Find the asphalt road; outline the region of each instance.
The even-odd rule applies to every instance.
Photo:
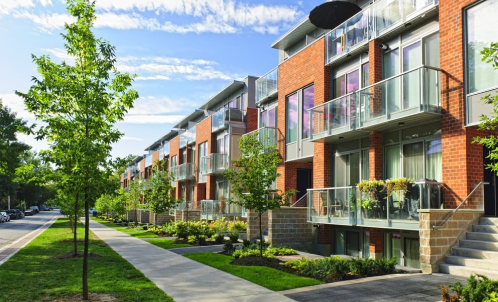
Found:
[[[55,216],[60,216],[59,210],[54,210],[50,211],[41,211],[40,213],[17,220],[11,220],[10,222],[0,223],[0,249],[8,245],[14,241],[20,238],[37,229],[47,222]]]

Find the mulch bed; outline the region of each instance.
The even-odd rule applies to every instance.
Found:
[[[121,300],[112,295],[103,293],[89,293],[89,300],[85,300],[85,301],[86,302],[88,301],[93,302],[112,302],[119,301]],[[80,292],[80,294],[76,294],[68,296],[66,296],[52,300],[51,300],[45,302],[78,302],[83,301],[83,296]]]
[[[196,242],[197,243],[191,244],[194,246],[205,246],[216,245],[220,245],[224,243],[219,244],[214,241],[210,241],[206,240],[205,244],[202,244],[202,245]],[[189,240],[177,238],[174,242],[176,244],[189,244],[188,241]],[[164,237],[172,237],[168,235]]]
[[[74,252],[68,252],[54,256],[53,255],[52,259],[63,260],[77,258],[83,258],[84,254],[84,252],[80,251],[79,250],[75,256]],[[88,255],[91,258],[96,258],[103,257],[98,254],[89,252]],[[71,301],[73,300],[68,300]]]

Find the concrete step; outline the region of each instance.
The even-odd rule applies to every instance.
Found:
[[[498,268],[498,259],[495,261],[488,259],[480,259],[464,257],[452,255],[448,255],[445,260],[446,263],[449,264],[464,266],[471,268],[482,269],[487,269]]]
[[[481,232],[494,233],[498,233],[498,227],[493,225],[473,225],[472,227],[472,231],[475,232]]]
[[[498,242],[498,233],[494,234],[496,233],[477,232],[467,232],[466,237],[466,239],[471,240],[490,241],[494,242]]]
[[[498,217],[481,217],[479,221],[479,225],[491,225],[498,226]]]
[[[472,258],[481,259],[488,259],[494,261],[498,261],[498,252],[494,251],[487,251],[476,249],[460,247],[453,247],[451,251],[451,254],[457,256]]]
[[[495,279],[494,280],[498,279],[498,271],[496,270],[490,270],[480,269],[462,266],[458,265],[444,263],[439,265],[440,272],[467,278],[472,274],[478,274],[486,276],[491,279]]]
[[[460,240],[459,245],[460,247],[477,249],[489,251],[498,251],[498,242],[485,241],[473,240]]]

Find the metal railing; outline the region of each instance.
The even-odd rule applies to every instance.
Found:
[[[308,194],[304,194],[304,195],[291,205],[290,207],[307,207],[307,200]]]
[[[210,220],[215,220],[223,216],[242,216],[245,214],[245,210],[240,206],[230,203],[224,200],[201,200],[201,219]]]
[[[260,102],[266,98],[274,94],[278,91],[278,66],[270,71],[266,74],[260,77],[256,82],[256,103]]]
[[[163,159],[164,157],[169,155],[170,151],[170,146],[169,142],[165,142],[163,146],[159,149],[159,159]]]
[[[442,224],[433,226],[433,230],[437,230],[439,228],[443,227],[451,218],[458,211],[462,208],[469,210],[484,211],[484,185],[488,185],[488,182],[479,182],[476,186],[469,194],[451,213],[443,222]]]
[[[152,154],[148,155],[145,159],[145,166],[147,167],[152,166],[153,162],[152,158]]]
[[[364,9],[333,29],[325,36],[326,50],[326,64],[330,63],[342,55],[360,46],[366,44],[369,40],[381,37],[396,28],[402,26],[409,21],[423,14],[428,10],[438,5],[438,0],[413,0],[409,1],[401,0],[380,0],[373,3]]]
[[[202,175],[217,174],[221,173],[227,169],[230,165],[228,154],[213,153],[206,156],[201,157],[199,164],[199,173]]]
[[[243,113],[240,109],[236,108],[222,108],[222,109],[218,111],[212,115],[212,132],[213,132],[227,128],[230,122],[243,122]]]
[[[242,136],[245,136],[250,135],[254,133],[257,133],[258,140],[267,148],[274,146],[276,146],[278,142],[278,129],[274,127],[262,127],[260,128],[255,130],[247,133]]]
[[[365,128],[388,121],[394,120],[418,113],[425,112],[440,113],[440,69],[428,66],[421,66],[384,80],[328,102],[309,109],[310,119],[311,139],[316,139],[346,132],[351,130]]]

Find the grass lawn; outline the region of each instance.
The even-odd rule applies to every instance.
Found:
[[[146,242],[148,242],[164,249],[169,249],[185,247],[190,247],[193,245],[189,244],[175,244],[173,239],[153,239]]]
[[[254,283],[274,291],[278,291],[313,285],[323,284],[323,282],[310,278],[298,276],[267,267],[263,266],[243,266],[231,265],[230,261],[234,259],[233,257],[210,252],[202,252],[200,253],[196,253],[184,254],[183,256],[221,270]]]
[[[82,258],[76,258],[61,260],[51,259],[54,256],[73,251],[72,236],[68,220],[64,218],[60,218],[50,227],[0,267],[0,278],[1,282],[0,301],[45,301],[82,292]],[[124,301],[174,301],[148,279],[102,241],[97,239],[91,234],[89,252],[98,254],[102,257],[89,258],[88,281],[89,291],[114,295]],[[84,231],[83,225],[79,223],[78,236],[82,240]],[[78,250],[83,251],[83,244],[78,242]]]
[[[160,237],[158,235],[153,233],[146,230],[138,230],[132,227],[124,227],[120,225],[117,225],[112,222],[110,222],[97,218],[92,217],[93,220],[105,225],[118,231],[126,233],[131,236],[138,238],[156,238]]]

